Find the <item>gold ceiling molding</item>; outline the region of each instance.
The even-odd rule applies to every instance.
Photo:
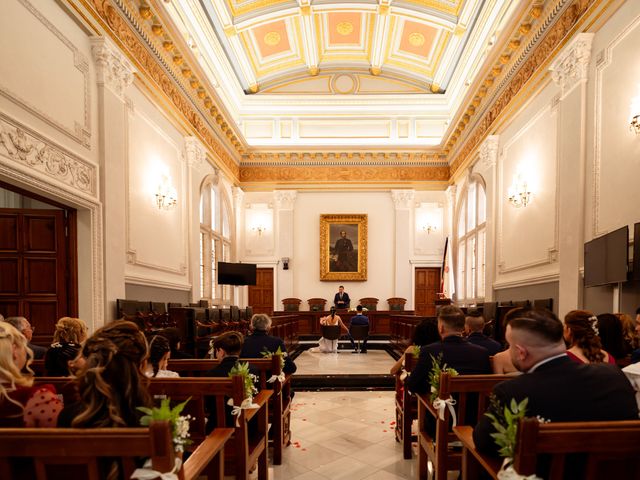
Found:
[[[242,146],[223,116],[213,103],[212,99],[188,66],[184,65],[184,56],[178,52],[174,52],[174,40],[168,36],[166,29],[162,27],[162,19],[155,15],[146,3],[132,10],[121,0],[88,0],[87,8],[104,25],[104,29],[121,44],[138,67],[170,101],[173,105],[198,134],[232,176],[237,178],[239,169],[237,162],[230,154],[214,133],[210,124],[206,123],[198,110],[194,106],[195,102],[200,101],[223,133],[229,140],[238,153]],[[180,85],[174,67],[188,80],[187,85]],[[191,87],[192,99],[185,93]],[[158,35],[159,39],[155,40],[152,34]],[[131,17],[125,19],[124,15]]]
[[[450,162],[452,176],[463,165],[490,131],[495,122],[508,105],[521,91],[523,87],[547,62],[589,7],[600,0],[573,0],[549,30],[544,32],[544,37],[530,55],[512,76],[508,84],[496,99],[478,120],[471,134],[464,145]],[[470,115],[467,110],[461,110],[464,114],[459,122],[452,138],[445,147],[444,153],[451,151],[462,131],[470,121]],[[483,88],[491,86],[495,79],[489,76],[474,98],[474,102],[479,104],[478,100],[486,96],[487,88],[485,88],[481,96],[479,93]],[[539,12],[532,9],[528,14],[533,18],[531,12],[539,16]]]
[[[449,166],[388,166],[384,167],[378,166],[360,166],[350,165],[316,166],[310,168],[303,166],[291,166],[240,166],[240,183],[262,183],[267,182],[285,184],[337,183],[344,184],[378,183],[385,184],[400,182],[421,182],[434,181],[447,182],[450,177]]]
[[[324,151],[320,152],[255,152],[244,154],[241,159],[241,167],[256,166],[323,166],[346,165],[374,166],[412,166],[443,167],[448,165],[446,157],[438,152],[420,152],[416,151],[406,152],[360,152],[356,151],[338,152]]]

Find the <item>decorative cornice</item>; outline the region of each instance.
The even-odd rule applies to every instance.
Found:
[[[38,172],[40,176],[44,174],[93,197],[97,196],[97,167],[83,160],[71,153],[54,144],[36,132],[0,113],[0,154],[28,168]]]
[[[479,158],[480,163],[483,168],[490,168],[496,165],[497,157],[498,155],[499,137],[498,135],[489,135],[480,147]]]
[[[187,136],[189,137],[185,137],[184,150],[184,156],[188,166],[191,167],[198,167],[206,161],[206,152],[203,145],[197,138],[192,136]]]
[[[402,190],[391,190],[390,193],[396,210],[405,209],[410,209],[415,196],[415,190],[400,189]]]
[[[588,70],[591,53],[591,47],[595,33],[579,33],[572,41],[558,56],[549,69],[551,73],[553,81],[560,86],[563,97],[571,91],[577,86],[585,82],[588,77]]]
[[[525,84],[543,67],[588,8],[599,0],[572,0],[570,4],[562,10],[562,14],[555,21],[552,26],[544,31],[544,36],[533,46],[528,46],[525,50],[526,60],[520,63],[519,68],[512,68],[509,72],[510,81],[500,92],[495,99],[476,122],[474,128],[464,144],[450,162],[452,175],[464,164],[491,130],[495,122],[513,99],[522,91]],[[459,137],[460,131],[447,145],[447,151],[451,149]],[[487,93],[487,82],[478,90]],[[493,76],[488,86],[492,85],[494,81]],[[469,117],[463,126],[469,123]],[[542,34],[538,34],[536,39],[540,38]],[[565,3],[563,0],[557,3]]]
[[[391,166],[379,167],[355,166],[319,166],[312,168],[301,166],[273,166],[269,167],[253,166],[241,166],[240,171],[240,183],[261,182],[276,182],[281,184],[310,183],[322,183],[327,182],[345,184],[374,183],[392,184],[396,182],[448,181],[450,176],[449,166],[433,167],[409,166]]]
[[[132,65],[120,51],[109,41],[102,37],[95,37],[90,39],[92,45],[91,49],[96,67],[97,81],[98,85],[103,85],[115,94],[121,101],[125,102],[125,90],[133,83],[135,70]]]
[[[365,166],[412,166],[443,167],[448,166],[445,156],[438,153],[417,152],[357,151],[337,152],[326,151],[322,152],[256,152],[243,155],[240,167],[261,166],[327,166],[342,165]]]
[[[297,190],[274,190],[274,196],[277,208],[280,210],[293,210],[297,194]]]

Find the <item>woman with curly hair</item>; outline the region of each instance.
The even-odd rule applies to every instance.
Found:
[[[615,358],[604,350],[603,351],[598,329],[598,319],[593,313],[583,310],[572,310],[565,315],[564,322],[564,339],[569,346],[567,350],[567,355],[574,361],[578,363],[610,363],[615,364]]]
[[[144,373],[145,361],[149,355],[146,338],[134,322],[118,320],[96,331],[85,343],[82,350],[85,365],[77,372],[77,381],[80,401],[63,409],[57,425],[67,427],[89,428],[106,427],[138,427],[141,414],[136,408],[140,406],[152,407],[152,401],[147,389],[147,378]]]
[[[41,385],[33,387],[33,377],[23,375],[22,371],[32,360],[33,354],[27,346],[27,340],[17,329],[7,322],[0,322],[0,427],[53,427],[62,408],[62,404],[58,398],[54,387],[50,385]]]
[[[47,376],[71,376],[78,369],[82,366],[82,357],[78,355],[87,336],[88,328],[85,322],[79,318],[63,317],[58,320],[55,326],[55,330],[53,336],[53,342],[44,357],[45,369]]]

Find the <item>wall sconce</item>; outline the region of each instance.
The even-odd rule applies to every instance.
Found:
[[[530,203],[531,199],[531,192],[529,188],[526,180],[523,180],[520,174],[515,174],[513,184],[509,187],[508,192],[508,199],[511,204],[516,208],[525,207]]]
[[[632,132],[633,130],[636,134],[640,134],[640,113],[639,115],[635,115],[632,119],[630,123],[630,128]]]
[[[427,223],[422,226],[422,228],[429,236],[432,232],[436,232],[437,231],[437,227],[435,225]]]
[[[266,226],[262,225],[257,225],[253,227],[252,226],[252,230],[257,232],[258,236],[261,236],[263,232],[267,230]]]
[[[163,175],[155,193],[156,204],[159,210],[168,210],[177,206],[177,193],[176,189],[172,185],[171,178],[167,175]]]

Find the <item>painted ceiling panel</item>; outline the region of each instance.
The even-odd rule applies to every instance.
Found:
[[[438,30],[428,25],[410,21],[405,21],[403,27],[400,43],[399,50],[421,57],[428,59],[432,56],[435,40],[438,34]]]
[[[327,26],[329,42],[330,45],[339,44],[361,44],[361,25],[363,16],[361,13],[347,12],[335,12],[327,14]]]
[[[264,58],[287,51],[291,49],[289,41],[288,34],[284,21],[279,21],[268,24],[261,25],[253,29],[253,35],[260,51],[262,58]]]

